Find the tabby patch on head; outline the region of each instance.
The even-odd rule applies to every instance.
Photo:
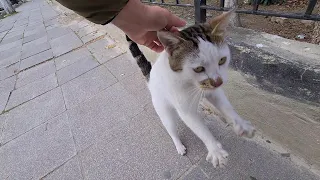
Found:
[[[218,46],[224,43],[226,28],[229,22],[229,18],[235,10],[235,8],[214,18],[205,23],[194,25],[175,33],[166,31],[159,31],[157,35],[160,41],[165,48],[169,55],[169,62],[170,66],[173,71],[181,71],[183,66],[184,60],[186,56],[196,56],[199,51],[199,42],[200,44],[199,38],[205,41],[210,42]]]

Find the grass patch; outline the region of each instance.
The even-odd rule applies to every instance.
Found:
[[[4,18],[20,13],[15,11],[14,13],[8,14],[3,15],[5,16],[0,16],[0,19],[4,19]]]

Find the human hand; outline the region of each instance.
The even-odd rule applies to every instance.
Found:
[[[156,52],[160,52],[164,50],[164,48],[157,37],[157,31],[162,30],[174,31],[178,31],[177,27],[182,27],[186,25],[186,22],[171,13],[167,10],[163,8],[156,6],[149,6],[144,4],[139,0],[130,0],[127,4],[112,22],[116,26],[119,28],[134,41],[139,44],[147,47],[151,49]]]

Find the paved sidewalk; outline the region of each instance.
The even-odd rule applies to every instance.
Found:
[[[200,140],[187,128],[182,124],[178,125],[181,138],[187,148],[187,156],[178,155],[170,138],[162,126],[152,106],[149,93],[142,75],[127,53],[122,49],[106,34],[106,30],[81,19],[70,22],[64,21],[65,15],[58,11],[45,1],[35,0],[24,4],[17,9],[19,13],[1,20],[0,25],[0,164],[0,179],[67,179],[149,179],[226,179],[230,180],[251,179],[305,179],[312,180],[318,178],[305,169],[294,165],[288,157],[269,150],[255,139],[251,141],[236,137],[229,127],[218,121],[205,121],[230,154],[229,165],[224,169],[215,169],[205,161],[206,150]]]

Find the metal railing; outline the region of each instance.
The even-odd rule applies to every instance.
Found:
[[[288,18],[297,19],[311,20],[320,21],[320,15],[318,14],[312,14],[313,11],[317,2],[317,0],[309,0],[309,2],[306,10],[305,13],[282,13],[278,12],[268,11],[259,10],[259,8],[260,0],[253,0],[252,6],[252,10],[247,10],[237,9],[236,11],[237,13],[248,14],[258,15],[271,16]],[[221,11],[227,11],[231,8],[225,8],[225,0],[220,0],[219,7],[214,6],[210,5],[207,5],[206,0],[194,0],[194,4],[184,4],[179,2],[181,1],[177,0],[174,2],[176,3],[168,3],[164,1],[166,0],[161,0],[161,2],[156,2],[153,0],[145,1],[147,0],[142,0],[142,2],[150,4],[159,5],[171,6],[188,7],[194,7],[195,17],[195,21],[196,23],[205,22],[207,17],[206,16],[206,11],[208,10]]]

